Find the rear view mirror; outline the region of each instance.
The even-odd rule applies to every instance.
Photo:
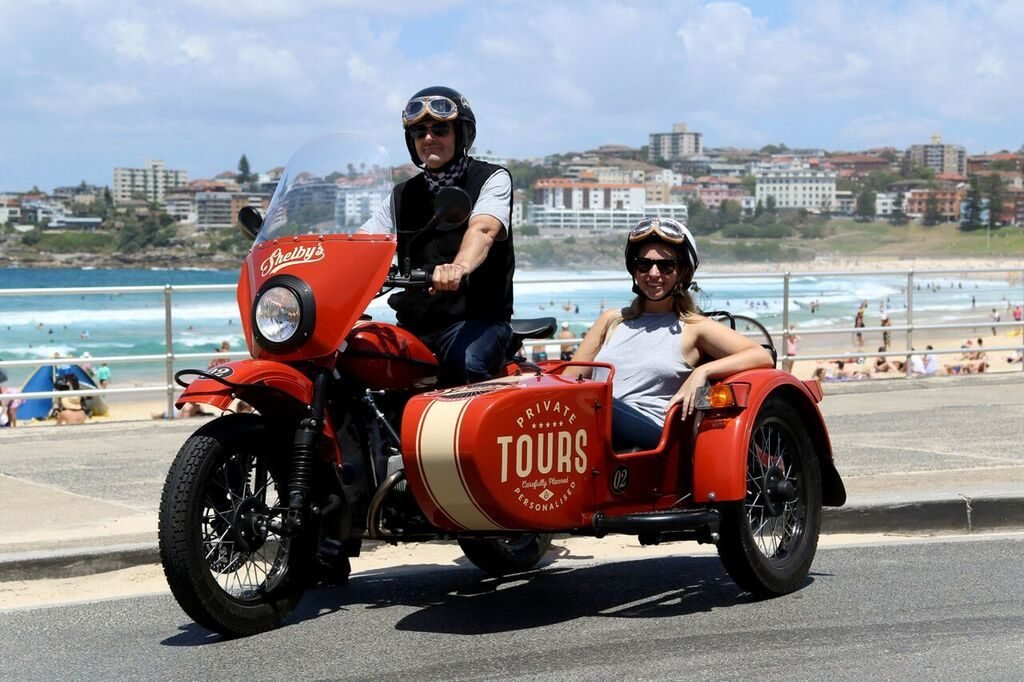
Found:
[[[238,220],[239,229],[244,236],[250,240],[255,240],[262,226],[263,218],[260,212],[252,206],[243,206],[239,211],[237,216]]]
[[[456,228],[467,220],[470,215],[472,207],[472,201],[466,191],[457,187],[445,187],[440,190],[434,201],[434,210],[438,229],[449,230]]]

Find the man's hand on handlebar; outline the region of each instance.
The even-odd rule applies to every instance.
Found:
[[[429,289],[429,293],[433,294],[439,291],[454,291],[458,290],[469,270],[465,265],[454,263],[435,266],[432,278],[432,285]]]

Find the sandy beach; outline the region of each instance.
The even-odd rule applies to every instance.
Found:
[[[1014,306],[1024,301],[1024,257],[992,259],[886,259],[846,258],[830,256],[818,258],[810,262],[766,264],[711,264],[701,270],[711,273],[791,272],[797,274],[836,272],[865,274],[912,270],[919,272],[961,270],[975,279],[997,279],[1007,281],[1021,294],[1008,302]],[[800,336],[796,356],[826,356],[818,359],[796,359],[792,371],[800,379],[810,379],[818,367],[824,367],[828,375],[834,374],[839,367],[832,360],[846,356],[845,372],[856,375],[859,380],[901,380],[904,375],[898,372],[874,372],[874,365],[878,347],[882,345],[878,301],[868,301],[865,316],[865,329],[860,345],[852,331],[823,333],[819,330],[794,330]],[[935,330],[914,330],[910,344],[920,353],[930,344],[936,352],[940,375],[952,373],[946,366],[963,365],[962,348],[970,338],[975,353],[979,338],[985,350],[986,372],[1024,372],[1020,362],[1007,362],[1015,356],[1012,350],[987,350],[993,348],[1017,346],[1021,344],[1021,326],[1006,326],[992,330],[989,310],[980,308],[956,313],[955,324],[971,324],[967,328]],[[91,418],[89,422],[150,420],[166,411],[166,397],[158,393],[112,395],[108,397],[109,415]],[[905,312],[894,308],[891,312],[892,324],[890,351],[898,354],[889,361],[906,361],[907,333],[899,328],[905,324]],[[938,316],[915,315],[914,325],[938,324],[940,320]],[[46,427],[55,425],[53,420],[30,422],[19,422],[19,426]],[[1010,309],[999,310],[1003,322],[1013,321]],[[781,356],[784,346],[782,339],[776,337],[775,344]],[[977,272],[999,268],[1003,272]],[[124,388],[115,382],[111,387]]]

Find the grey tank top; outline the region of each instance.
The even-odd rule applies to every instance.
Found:
[[[684,360],[682,352],[683,323],[675,313],[643,313],[640,317],[623,321],[614,328],[611,336],[597,354],[594,361],[611,364],[615,368],[613,396],[639,411],[660,426],[664,424],[666,409],[669,401],[681,386],[693,368]]]

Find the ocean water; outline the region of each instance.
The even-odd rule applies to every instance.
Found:
[[[0,295],[0,360],[27,360],[51,358],[55,355],[78,357],[87,351],[92,357],[165,354],[164,294],[119,294]],[[516,273],[515,317],[556,317],[580,336],[604,308],[625,306],[632,298],[629,279],[620,271],[527,270]],[[790,285],[790,322],[801,328],[851,327],[859,303],[868,301],[866,325],[876,326],[881,308],[887,310],[897,326],[905,319],[905,277],[893,276],[818,277],[793,275]],[[1021,303],[1022,283],[1010,284],[1007,279],[917,274],[914,295],[915,319],[955,320],[986,315],[996,307],[1007,321],[1006,302]],[[144,269],[17,269],[0,269],[0,289],[86,287],[236,284],[237,271]],[[172,312],[174,353],[211,353],[225,340],[235,350],[244,350],[244,338],[233,292],[174,292]],[[772,330],[782,327],[783,287],[781,278],[738,276],[697,278],[702,290],[697,302],[705,309],[723,309],[757,318]],[[159,383],[163,376],[163,363],[112,363],[114,385]],[[372,302],[366,311],[376,319],[395,320],[383,297]],[[8,367],[9,386],[19,387],[34,369],[30,367]],[[175,369],[205,365],[196,359],[181,361]],[[812,314],[810,303],[818,303]]]

